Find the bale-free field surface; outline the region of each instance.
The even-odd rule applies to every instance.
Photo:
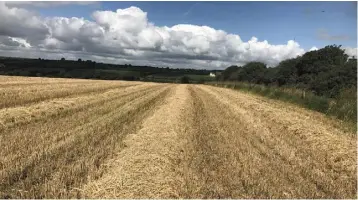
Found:
[[[339,121],[328,118],[320,113],[314,112],[289,104],[234,90],[203,85],[165,84],[137,82],[16,77],[0,76],[0,198],[357,198],[357,150],[356,135],[346,131]]]

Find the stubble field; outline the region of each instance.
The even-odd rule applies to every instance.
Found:
[[[233,90],[203,85],[186,85],[115,81],[13,77],[0,76],[0,198],[357,198],[357,150],[356,135],[345,130],[342,124],[323,115],[285,103]]]

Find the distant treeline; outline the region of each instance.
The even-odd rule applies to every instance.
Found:
[[[201,77],[196,81],[207,81],[207,78],[211,72],[215,73],[220,70],[206,70],[170,68],[168,67],[164,68],[147,66],[136,66],[129,64],[120,65],[112,64],[98,63],[90,60],[84,61],[80,59],[76,61],[72,60],[66,60],[63,58],[60,60],[33,59],[2,57],[0,60],[0,75],[7,75],[30,76],[58,77],[67,78],[103,79],[108,80],[137,80],[148,81],[171,82],[178,80],[182,77],[185,76]]]
[[[308,52],[303,55],[296,58],[285,60],[279,63],[278,67],[268,68],[264,63],[258,62],[251,62],[241,67],[235,66],[231,66],[224,70],[218,78],[221,81],[237,81],[257,84],[261,84],[275,86],[282,86],[300,89],[310,91],[317,95],[333,98],[337,97],[345,90],[356,91],[357,85],[357,58],[349,58],[348,56],[340,46],[334,45],[330,45],[318,50]]]

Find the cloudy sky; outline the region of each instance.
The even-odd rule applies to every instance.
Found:
[[[58,59],[62,57],[69,59],[89,59],[101,62],[172,67],[218,69],[222,69],[234,64],[241,65],[251,61],[261,61],[273,67],[283,60],[301,55],[306,52],[332,44],[340,44],[346,49],[346,53],[352,56],[357,54],[357,2],[351,2],[0,2],[0,56],[11,56]]]

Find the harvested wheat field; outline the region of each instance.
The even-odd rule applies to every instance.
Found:
[[[0,76],[0,198],[357,198],[357,166],[356,135],[346,131],[340,122],[328,118],[321,114],[297,107],[293,105],[233,90],[203,85],[164,84],[137,82],[16,77]]]

